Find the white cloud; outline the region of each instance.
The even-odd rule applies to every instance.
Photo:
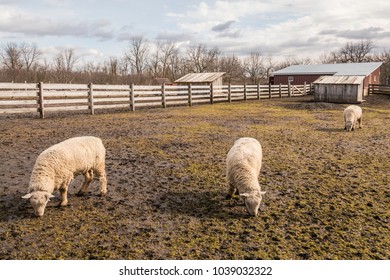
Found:
[[[7,7],[0,10],[0,31],[4,33],[12,33],[31,37],[38,36],[64,36],[87,37],[93,37],[99,40],[104,40],[113,38],[111,22],[105,19],[89,20],[82,20],[71,18],[55,18],[44,15],[36,15],[25,11]]]
[[[63,43],[71,42],[74,46],[82,46],[86,49],[96,49],[103,53],[118,54],[130,37],[138,35],[145,36],[149,41],[166,40],[180,43],[182,47],[199,43],[218,48],[223,52],[233,53],[237,55],[246,55],[253,51],[259,51],[277,56],[317,56],[325,52],[338,49],[353,40],[372,39],[378,50],[390,49],[390,35],[387,27],[390,26],[390,19],[388,15],[390,8],[390,0],[378,0],[374,3],[366,1],[346,0],[342,1],[334,0],[323,1],[301,0],[206,0],[200,1],[192,0],[184,1],[176,0],[164,1],[144,0],[140,2],[117,0],[110,2],[99,0],[76,1],[72,0],[38,0],[33,2],[25,0],[2,1],[0,5],[0,41],[10,40],[37,41],[40,47],[46,47],[39,43],[45,41],[47,46],[54,42]]]
[[[371,39],[383,41],[385,37],[389,48],[390,38],[388,32],[382,29],[390,25],[390,20],[382,10],[390,10],[390,2],[385,0],[377,1],[374,5],[368,2],[347,0],[343,1],[334,0],[317,2],[307,0],[287,1],[254,1],[250,0],[234,1],[221,0],[202,2],[183,13],[178,19],[178,27],[185,33],[193,34],[193,39],[199,42],[206,43],[210,42],[215,46],[222,46],[224,50],[233,51],[239,54],[247,54],[251,51],[262,51],[282,55],[301,55],[315,56],[334,48],[340,48],[347,42],[352,40]],[[241,39],[237,45],[237,38]],[[220,29],[219,33],[214,31]]]
[[[157,40],[162,40],[174,42],[185,42],[191,40],[191,35],[187,33],[172,32],[166,31],[161,31],[156,37]]]

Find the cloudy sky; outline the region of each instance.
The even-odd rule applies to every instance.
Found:
[[[374,51],[390,50],[390,0],[369,1],[355,0],[330,0],[324,1],[302,0],[217,0],[196,1],[192,0],[167,0],[163,1],[151,0],[112,0],[108,1],[94,0],[0,0],[0,45],[10,42],[20,42],[35,43],[49,56],[64,48],[73,48],[87,60],[99,60],[113,55],[121,56],[128,45],[131,37],[140,35],[152,42],[159,40],[173,41],[183,48],[200,43],[205,44],[209,47],[217,47],[226,54],[247,55],[255,50],[277,58],[289,56],[300,58],[310,57],[316,59],[322,54],[339,49],[349,42],[372,40],[375,46]]]

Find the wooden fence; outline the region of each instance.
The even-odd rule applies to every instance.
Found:
[[[390,94],[390,85],[383,85],[369,84],[368,94]]]
[[[95,110],[115,108],[127,108],[133,111],[137,108],[148,107],[188,106],[205,103],[230,102],[242,100],[258,100],[266,98],[302,96],[311,93],[311,85],[290,86],[286,85],[226,85],[222,86],[202,85],[171,85],[153,86],[125,85],[70,84],[16,83],[0,83],[0,113],[34,113],[38,112],[40,117],[44,118],[47,112],[70,110],[81,110],[94,115]]]

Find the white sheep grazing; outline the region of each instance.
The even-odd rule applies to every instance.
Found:
[[[61,201],[59,206],[67,206],[67,195],[68,187],[74,176],[83,174],[85,178],[77,195],[83,195],[86,191],[93,178],[94,173],[99,178],[100,184],[100,195],[103,196],[107,193],[107,184],[105,168],[105,149],[100,138],[89,136],[84,137],[77,137],[66,140],[51,147],[42,152],[38,157],[33,168],[28,189],[28,193],[21,198],[29,199],[34,209],[35,214],[40,217],[43,216],[46,205],[50,198],[53,197],[52,192],[59,189],[61,194]]]
[[[253,138],[240,138],[235,142],[233,146],[229,151],[226,159],[227,169],[226,173],[228,185],[228,193],[225,199],[230,199],[236,190],[242,198],[243,197],[248,211],[250,215],[257,216],[258,210],[263,196],[267,192],[262,192],[258,180],[262,162],[262,148],[259,142]]]
[[[359,122],[359,128],[362,128],[362,108],[356,105],[350,105],[344,110],[343,114],[345,125],[345,130],[349,131],[348,132],[355,129],[356,123],[357,122]]]

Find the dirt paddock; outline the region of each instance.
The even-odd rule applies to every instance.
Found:
[[[389,213],[390,149],[390,96],[369,96],[363,104],[363,128],[347,133],[343,128],[342,112],[346,104],[311,103],[311,97],[240,102],[164,109],[150,109],[134,112],[99,112],[95,115],[76,113],[48,114],[46,119],[23,116],[0,116],[0,259],[390,259]],[[49,202],[43,219],[34,218],[31,203],[21,198],[26,192],[32,168],[37,156],[48,147],[68,138],[83,135],[93,135],[101,138],[107,150],[106,165],[108,184],[108,197],[99,198],[99,183],[94,181],[87,195],[80,197],[75,196],[82,179],[77,177],[71,184],[68,198],[70,206],[58,209],[59,193]],[[256,137],[263,145],[263,165],[259,179],[262,190],[266,191],[257,217],[249,217],[242,201],[238,197],[226,201],[225,159],[227,152],[238,137]]]

